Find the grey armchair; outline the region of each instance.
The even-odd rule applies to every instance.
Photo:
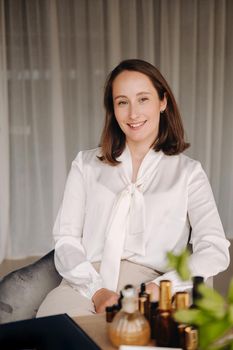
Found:
[[[54,263],[54,250],[32,264],[14,271],[3,277],[0,281],[0,324],[25,319],[34,318],[41,303],[47,294],[61,282],[61,277],[56,270]]]
[[[45,297],[49,292],[60,284],[62,278],[58,273],[55,267],[54,260],[54,250],[32,264],[14,271],[10,273],[0,280],[0,324],[25,319],[34,318],[41,303]],[[213,279],[212,277],[207,280],[207,284],[211,286],[213,285]]]

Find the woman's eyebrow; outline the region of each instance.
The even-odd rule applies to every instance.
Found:
[[[138,96],[147,94],[148,95],[152,93],[148,91],[143,91],[136,94],[136,96]]]
[[[149,95],[152,93],[147,91],[143,91],[138,93],[137,92],[136,96],[145,95],[145,94]],[[119,98],[127,98],[127,96],[125,95],[119,95],[115,97],[114,100],[118,99]]]
[[[119,95],[115,97],[114,96],[114,100],[118,99],[119,98],[127,98],[127,96],[123,95]]]

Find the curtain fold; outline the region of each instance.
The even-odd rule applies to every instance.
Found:
[[[158,67],[167,79],[178,101],[191,147],[187,154],[201,162],[209,177],[227,236],[233,239],[233,160],[231,154],[233,150],[233,101],[232,97],[233,81],[233,4],[231,0],[127,0],[16,0],[0,0],[0,147],[0,162],[1,166],[0,189],[0,261],[5,257],[15,258],[44,253],[52,248],[52,226],[61,201],[66,177],[72,161],[79,150],[97,147],[104,119],[103,100],[104,81],[107,74],[120,60],[135,57],[147,60]]]
[[[51,109],[52,139],[52,182],[53,186],[52,190],[53,198],[53,218],[57,213],[57,203],[62,200],[60,194],[64,186],[66,177],[66,160],[65,127],[65,112],[63,100],[64,98],[64,88],[62,78],[63,71],[62,73],[59,36],[58,35],[59,30],[58,23],[58,10],[55,1],[49,0],[50,26],[50,48],[51,82]]]
[[[4,1],[0,0],[0,162],[1,166],[0,177],[0,262],[2,261],[7,253],[7,251],[10,246],[10,190],[10,170],[9,127],[8,99],[7,78],[6,51],[5,15]]]

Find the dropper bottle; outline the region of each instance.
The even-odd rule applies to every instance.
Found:
[[[142,303],[144,304],[144,314],[145,316],[149,321],[150,317],[150,294],[146,292],[146,285],[145,283],[141,283],[140,287],[139,298],[139,310]]]

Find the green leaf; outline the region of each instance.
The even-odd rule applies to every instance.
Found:
[[[230,304],[227,311],[227,317],[229,322],[233,327],[233,305],[231,304]]]
[[[217,291],[212,288],[208,286],[203,283],[198,286],[198,289],[202,296],[207,299],[220,304],[225,304],[225,301],[223,297]]]
[[[218,292],[211,288],[203,284],[201,284],[198,288],[198,289],[202,296],[202,298],[198,300],[196,304],[197,304],[198,308],[202,309],[207,311],[209,315],[211,315],[217,319],[221,319],[225,317],[226,313],[226,304],[224,299]]]
[[[208,349],[208,346],[224,334],[229,327],[229,323],[225,320],[220,320],[202,325],[199,329],[199,338],[200,348],[203,349]]]
[[[233,343],[233,329],[230,327],[229,327],[226,332],[219,337],[209,346],[208,345],[208,350],[230,350]]]
[[[196,309],[191,309],[187,310],[181,310],[177,311],[174,313],[174,317],[178,322],[196,325],[197,326],[202,326],[202,325],[210,322],[214,322],[213,318],[209,315],[200,310]]]
[[[170,267],[175,269],[177,265],[177,256],[176,256],[172,253],[171,252],[167,252],[167,255],[168,263]]]
[[[232,278],[229,285],[227,298],[229,302],[229,303],[233,304],[233,278]]]
[[[182,280],[188,280],[191,278],[191,274],[189,269],[188,262],[190,254],[188,250],[186,249],[178,255],[176,255],[170,252],[167,253],[168,266],[176,270],[176,271]]]

